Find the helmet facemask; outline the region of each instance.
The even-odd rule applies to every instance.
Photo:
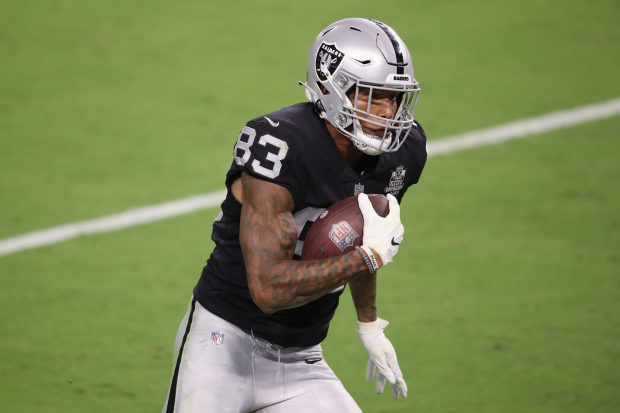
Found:
[[[352,140],[357,149],[369,155],[377,155],[383,152],[393,152],[399,149],[414,123],[413,115],[420,91],[417,83],[406,85],[381,85],[358,81],[345,95],[343,107],[335,117],[335,126],[339,131]],[[391,119],[372,114],[373,99],[378,90],[397,94],[397,103],[394,115]],[[364,131],[362,123],[374,130],[379,134],[370,134]],[[361,92],[367,95],[367,102],[362,106],[359,101]]]
[[[394,152],[400,148],[414,124],[413,115],[420,91],[418,84],[414,77],[410,54],[406,46],[392,29],[380,22],[370,19],[350,18],[333,23],[318,35],[311,48],[308,64],[308,82],[302,85],[306,88],[306,97],[315,104],[316,111],[337,130],[352,141],[356,148],[369,155],[377,155],[383,152]],[[383,99],[391,94],[398,96],[397,105],[390,113],[377,111],[377,104],[386,104],[376,99]],[[368,102],[360,101],[360,94],[368,95]]]

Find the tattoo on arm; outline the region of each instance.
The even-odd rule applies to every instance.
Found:
[[[242,176],[243,200],[240,222],[240,241],[247,271],[249,289],[256,304],[265,312],[273,312],[302,305],[322,296],[336,288],[345,284],[355,276],[368,270],[359,252],[355,251],[340,256],[319,260],[298,261],[293,259],[297,238],[297,227],[292,213],[294,202],[289,191],[278,185],[257,179],[245,174]]]

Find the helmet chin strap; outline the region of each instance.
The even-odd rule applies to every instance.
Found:
[[[376,148],[379,138],[364,132],[358,119],[354,119],[354,134],[349,137],[352,142],[357,149],[368,155],[375,156],[379,155],[383,152],[380,148]],[[388,147],[391,143],[391,137],[387,137],[382,143],[380,147]]]
[[[367,155],[374,156],[380,155],[382,152],[358,141],[351,139],[355,147],[362,152]]]

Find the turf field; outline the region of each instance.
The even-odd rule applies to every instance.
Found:
[[[433,139],[620,96],[620,7],[617,1],[378,1],[252,2],[79,1],[71,0],[12,2],[0,1],[0,239],[23,233],[222,188],[236,135],[247,119],[304,99],[296,80],[304,79],[309,46],[318,31],[333,20],[350,16],[371,16],[392,25],[409,45],[423,92],[416,116]],[[379,314],[392,322],[386,332],[396,347],[410,397],[401,401],[373,393],[373,385],[363,380],[366,358],[355,332],[351,299],[345,292],[324,349],[327,360],[365,412],[507,412],[616,412],[620,410],[620,116],[570,128],[430,159],[419,185],[406,194],[402,215],[406,238],[394,263],[382,271],[379,282]],[[171,373],[173,338],[194,284],[211,249],[210,224],[219,211],[215,208],[149,225],[84,238],[0,257],[0,407],[9,412],[145,412],[161,410]]]

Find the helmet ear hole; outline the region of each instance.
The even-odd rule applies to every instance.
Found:
[[[328,95],[330,94],[329,90],[322,85],[321,83],[317,82],[318,87],[319,89],[323,94],[324,95]]]

